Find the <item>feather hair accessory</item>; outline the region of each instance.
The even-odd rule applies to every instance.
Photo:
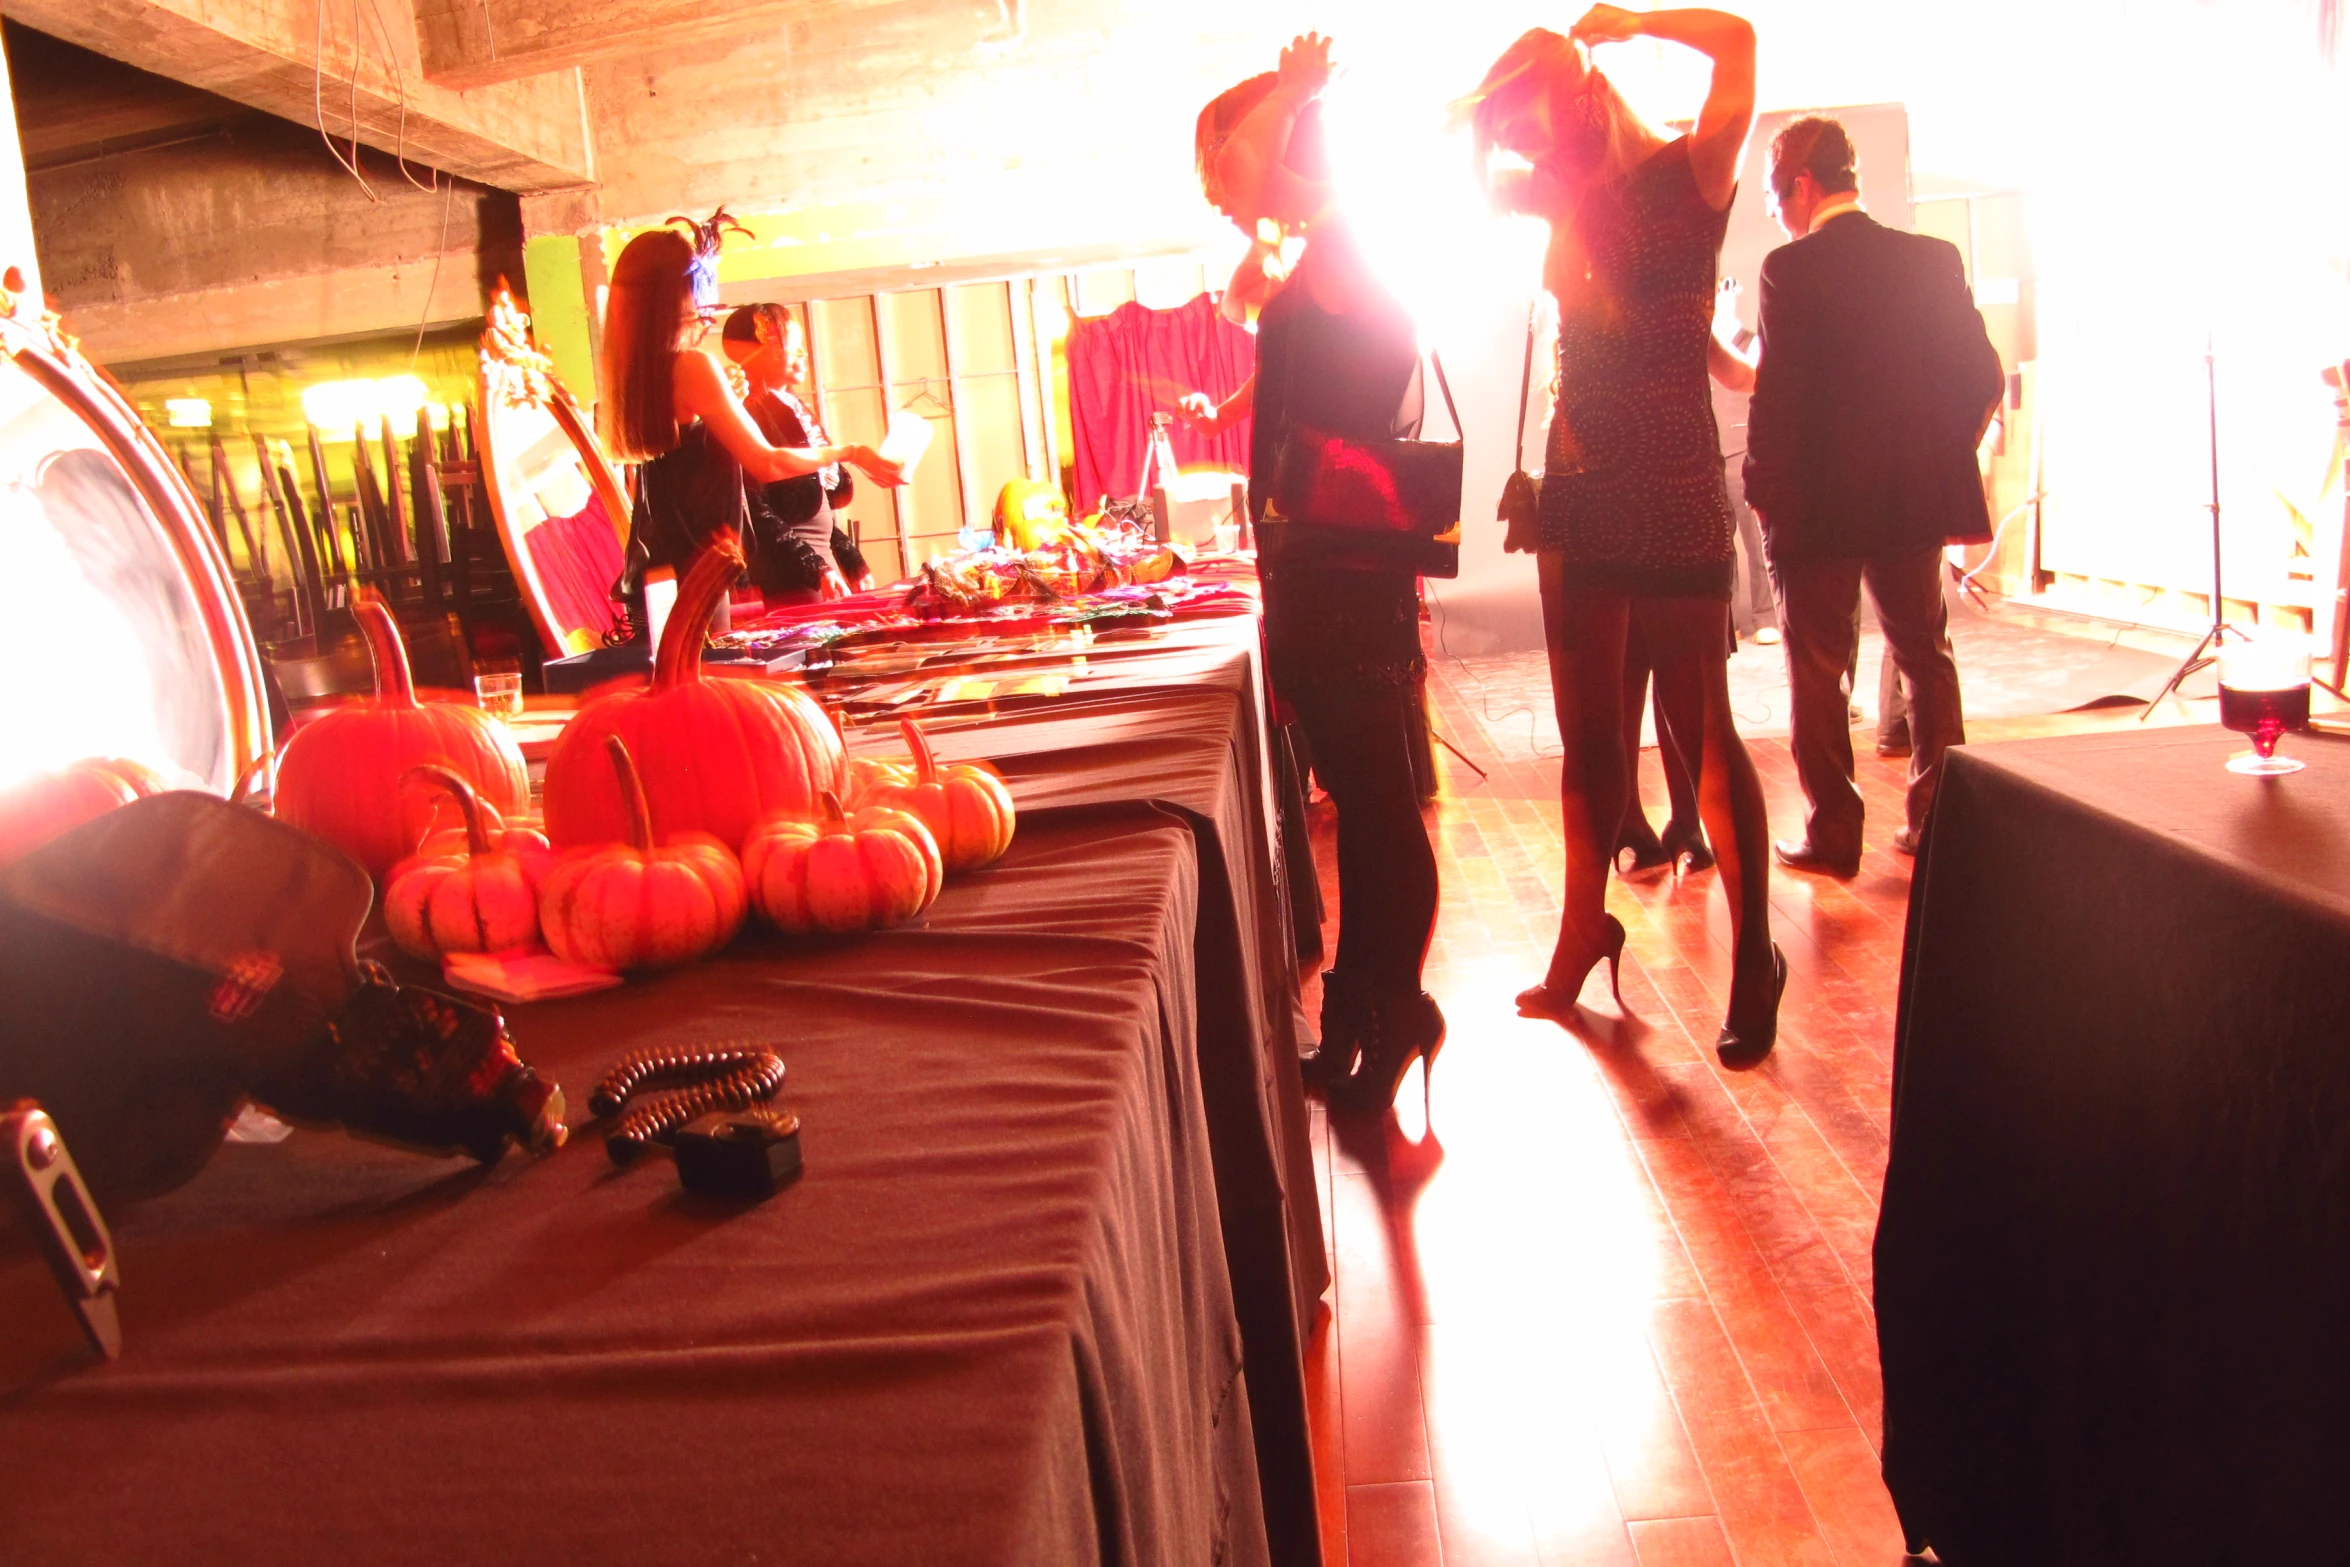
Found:
[[[706,221],[697,222],[687,216],[672,216],[666,225],[680,226],[694,245],[694,254],[687,270],[696,308],[706,312],[718,308],[718,260],[724,236],[729,231],[749,236],[750,231],[731,217],[721,204]]]

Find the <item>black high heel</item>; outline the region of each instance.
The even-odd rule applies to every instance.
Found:
[[[1694,874],[1715,868],[1715,860],[1701,825],[1692,825],[1685,830],[1677,823],[1669,823],[1659,841],[1675,862],[1677,874]]]
[[[1602,914],[1607,934],[1599,951],[1592,956],[1576,974],[1571,985],[1546,978],[1543,982],[1519,993],[1515,999],[1521,1015],[1560,1021],[1572,1014],[1591,968],[1604,958],[1609,965],[1611,992],[1620,1009],[1622,1005],[1620,986],[1620,961],[1626,939],[1625,928],[1613,914]]]
[[[1766,1022],[1759,1028],[1740,1029],[1730,1020],[1726,1020],[1719,1033],[1716,1046],[1717,1055],[1726,1067],[1743,1068],[1758,1064],[1774,1048],[1778,1022],[1778,1007],[1787,984],[1788,968],[1782,951],[1774,941],[1771,948],[1774,971],[1774,988],[1771,1012]]]
[[[1314,1055],[1301,1061],[1301,1075],[1306,1086],[1327,1089],[1351,1076],[1362,1050],[1362,1039],[1367,1027],[1368,998],[1351,978],[1334,969],[1324,972],[1320,1047]]]
[[[1674,863],[1675,855],[1665,842],[1651,832],[1639,837],[1629,836],[1617,845],[1611,863],[1618,878],[1628,880],[1667,868]]]
[[[1330,1096],[1333,1106],[1358,1113],[1378,1113],[1390,1108],[1403,1079],[1415,1060],[1423,1064],[1424,1096],[1432,1079],[1434,1061],[1447,1036],[1446,1022],[1434,999],[1425,991],[1415,991],[1372,1000],[1359,1063],[1352,1074],[1331,1085]]]

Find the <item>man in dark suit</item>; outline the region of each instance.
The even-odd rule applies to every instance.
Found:
[[[1767,256],[1760,274],[1761,361],[1751,407],[1744,473],[1747,497],[1763,524],[1792,686],[1792,748],[1810,809],[1805,838],[1774,845],[1784,865],[1844,877],[1857,874],[1862,848],[1863,803],[1855,786],[1846,682],[1863,579],[1876,603],[1889,654],[1910,686],[1912,750],[1906,824],[1894,834],[1895,847],[1914,854],[1949,746],[1964,740],[1958,677],[1948,638],[1940,568],[1944,543],[1992,536],[1974,451],[2004,386],[2002,367],[1973,303],[1957,249],[1943,241],[1883,227],[1859,209],[1852,144],[1837,121],[1811,117],[1788,124],[1772,143],[1770,180],[1777,218],[1793,239]]]

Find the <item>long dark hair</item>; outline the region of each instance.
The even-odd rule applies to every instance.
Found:
[[[599,430],[611,455],[623,461],[643,461],[675,449],[679,436],[674,394],[674,362],[693,303],[689,272],[695,253],[693,242],[675,228],[644,231],[629,242],[614,265],[606,302],[601,364],[602,396],[598,412]]]

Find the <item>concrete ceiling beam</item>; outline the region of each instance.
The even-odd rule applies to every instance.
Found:
[[[358,142],[498,188],[529,193],[589,184],[596,178],[578,74],[566,69],[462,92],[429,80],[406,6],[323,6],[304,0],[5,0],[8,17],[126,63],[302,124],[319,125],[336,140]]]
[[[586,8],[571,0],[414,0],[415,24],[426,74],[436,84],[453,88],[476,88],[655,48],[668,53],[717,40],[782,29],[791,22],[894,2],[890,0],[611,0]]]

